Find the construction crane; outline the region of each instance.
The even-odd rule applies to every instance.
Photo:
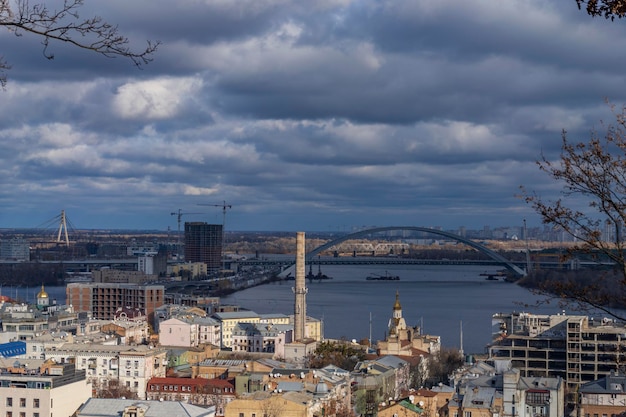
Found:
[[[194,214],[202,214],[204,213],[194,212],[184,212],[180,209],[179,208],[177,212],[171,212],[171,216],[176,215],[177,217],[178,229],[178,233],[180,237],[181,227],[181,219],[183,215]]]
[[[223,230],[225,229],[225,225],[226,213],[227,209],[231,209],[233,205],[226,204],[226,201],[223,201],[223,204],[199,204],[197,205],[205,206],[220,207],[222,208],[223,216],[222,227],[223,225]]]

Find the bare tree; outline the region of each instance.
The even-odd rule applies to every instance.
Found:
[[[616,18],[623,18],[626,14],[626,1],[622,0],[576,0],[579,9],[585,8],[585,9],[589,15],[594,17],[599,16],[613,20]]]
[[[137,399],[137,393],[130,388],[122,384],[118,379],[112,378],[108,378],[105,382],[100,382],[94,381],[95,397],[98,398],[118,398]]]
[[[261,405],[261,409],[264,417],[281,417],[285,410],[282,400],[280,400],[278,396],[271,396],[265,399],[264,399]]]
[[[12,32],[17,36],[21,36],[26,33],[35,35],[42,38],[44,56],[49,59],[53,59],[54,55],[50,50],[50,41],[57,41],[68,43],[79,48],[92,51],[106,57],[124,57],[129,59],[138,67],[149,63],[160,42],[147,41],[146,49],[135,51],[129,47],[129,39],[120,33],[117,26],[104,21],[100,16],[94,16],[87,18],[81,18],[79,12],[85,0],[63,0],[58,9],[51,9],[45,2],[33,4],[28,0],[0,0],[0,25]],[[5,87],[7,80],[7,71],[11,67],[4,58],[0,55],[0,86]]]
[[[562,146],[559,161],[550,161],[544,156],[537,163],[540,169],[562,185],[562,198],[550,202],[533,193],[529,193],[522,187],[524,198],[542,218],[543,223],[560,229],[575,238],[577,244],[569,249],[568,253],[588,254],[593,259],[602,260],[615,265],[612,273],[597,273],[594,284],[577,279],[549,280],[542,289],[565,300],[578,302],[580,306],[590,306],[601,310],[618,319],[626,319],[610,307],[626,305],[626,262],[624,232],[626,221],[626,107],[619,112],[613,108],[616,122],[608,126],[602,138],[595,130],[588,142],[573,143],[568,140],[566,132],[562,132]],[[577,209],[571,207],[579,202],[583,208]]]

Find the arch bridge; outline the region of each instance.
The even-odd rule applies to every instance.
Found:
[[[306,261],[310,262],[313,257],[326,250],[343,242],[381,232],[394,231],[414,231],[428,233],[443,236],[465,244],[485,254],[515,275],[521,277],[527,275],[525,271],[498,253],[481,244],[453,233],[424,227],[410,226],[390,226],[367,229],[340,237],[318,247],[306,254]],[[285,276],[294,269],[293,265],[281,272],[281,276]]]

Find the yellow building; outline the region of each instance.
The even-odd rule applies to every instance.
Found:
[[[181,275],[181,271],[189,271],[192,278],[195,278],[201,276],[206,276],[208,273],[207,264],[202,262],[191,262],[189,263],[179,264],[171,266],[171,271],[167,271],[176,275]]]
[[[408,399],[405,399],[397,402],[393,401],[391,405],[387,405],[382,408],[378,410],[378,417],[415,417],[424,415],[424,409],[414,404]]]
[[[257,313],[250,311],[239,311],[235,312],[226,312],[216,313],[212,316],[221,323],[221,348],[232,348],[232,343],[233,339],[232,336],[233,330],[238,323],[260,323],[261,317]]]
[[[245,398],[235,399],[226,405],[224,417],[279,417],[283,416],[294,417],[311,417],[314,415],[309,409],[308,403],[312,400],[311,396],[304,394],[295,392],[291,392],[283,394],[275,394],[259,391]]]

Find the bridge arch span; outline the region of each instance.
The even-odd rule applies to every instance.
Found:
[[[362,237],[380,232],[401,230],[406,231],[415,231],[429,233],[446,237],[463,243],[485,254],[494,260],[500,263],[508,270],[517,276],[525,276],[526,272],[508,260],[498,253],[476,242],[458,235],[448,232],[424,227],[410,226],[389,226],[367,229],[363,230],[343,236],[320,246],[311,251],[306,254],[306,260],[309,261],[318,254],[328,249],[345,241]]]

